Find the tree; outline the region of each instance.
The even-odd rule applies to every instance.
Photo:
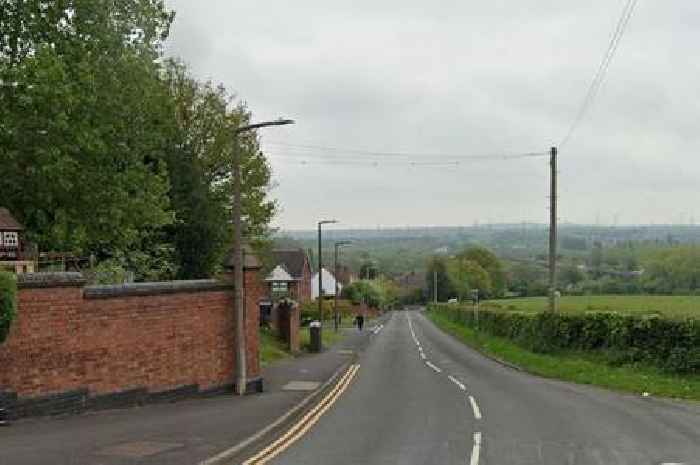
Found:
[[[500,296],[505,292],[506,284],[506,277],[500,260],[490,251],[481,247],[470,247],[458,254],[456,260],[466,260],[476,262],[481,268],[487,272],[490,284],[488,294]]]
[[[437,295],[438,301],[446,301],[456,295],[453,285],[448,274],[447,258],[439,256],[433,256],[428,263],[426,274],[426,281],[428,292],[428,300],[433,301],[435,294],[434,276],[437,272]]]
[[[162,227],[173,221],[168,198],[169,183],[164,160],[172,127],[172,107],[167,88],[162,82],[154,59],[158,54],[157,43],[166,37],[171,17],[160,1],[126,0],[122,2],[92,1],[5,1],[1,6],[2,30],[9,45],[3,51],[0,60],[0,164],[4,168],[0,183],[3,201],[27,227],[29,239],[38,243],[43,250],[68,250],[79,253],[93,252],[99,258],[117,258],[131,264],[138,262],[147,269],[157,268],[132,257],[156,244]]]
[[[591,265],[595,277],[599,277],[601,275],[603,260],[603,251],[602,242],[597,241],[593,244],[593,248],[591,254]]]
[[[449,261],[448,268],[448,275],[454,289],[460,299],[467,299],[471,295],[471,291],[475,289],[479,289],[479,295],[487,297],[491,295],[492,291],[492,284],[490,275],[477,261],[464,258],[457,257]]]
[[[234,98],[221,86],[215,86],[210,82],[201,83],[192,78],[182,64],[170,60],[166,67],[169,86],[174,99],[177,128],[172,149],[167,159],[171,184],[170,197],[175,211],[176,221],[169,230],[176,249],[176,255],[179,268],[178,276],[187,279],[208,277],[216,270],[229,246],[232,235],[230,223],[233,197],[232,166],[234,143],[238,140],[242,157],[243,189],[243,212],[247,236],[258,237],[268,235],[268,225],[276,209],[275,203],[267,198],[271,177],[270,166],[261,152],[255,135],[235,139],[233,135],[237,126],[249,122],[250,116],[244,105],[234,106]]]

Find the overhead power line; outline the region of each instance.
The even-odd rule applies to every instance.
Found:
[[[560,144],[560,148],[567,144],[570,139],[598,94],[610,65],[636,6],[638,0],[627,0],[604,55],[574,119],[568,131]]]
[[[381,160],[385,162],[391,160],[402,163],[425,164],[453,164],[470,160],[507,160],[534,157],[542,157],[549,154],[545,152],[530,152],[507,154],[465,154],[398,152],[364,150],[360,149],[343,148],[303,144],[290,144],[275,142],[268,142],[264,145],[272,146],[274,154],[285,157],[310,158],[319,158],[323,160],[334,161],[346,160],[351,161],[377,161]]]

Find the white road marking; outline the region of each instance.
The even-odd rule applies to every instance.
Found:
[[[474,432],[474,442],[471,456],[470,465],[478,465],[481,445],[481,432]]]
[[[433,369],[435,372],[440,373],[442,372],[442,370],[431,362],[429,361],[425,361],[426,365]]]
[[[479,407],[474,398],[470,394],[469,398],[474,415],[475,419],[479,420],[483,418],[482,417]]]
[[[463,391],[466,391],[466,386],[460,381],[451,375],[448,375],[448,379],[449,379]]]

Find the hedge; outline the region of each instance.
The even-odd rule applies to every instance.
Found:
[[[16,283],[15,276],[11,273],[0,271],[0,344],[4,342],[9,333],[10,327],[16,315]]]
[[[572,314],[550,313],[525,313],[485,310],[480,310],[477,323],[472,309],[451,305],[431,305],[430,309],[445,315],[454,322],[478,329],[492,335],[510,339],[526,349],[542,353],[550,353],[563,350],[600,351],[611,364],[626,364],[639,362],[656,366],[668,372],[700,374],[700,320],[691,318],[683,320],[673,320],[652,316],[625,315],[611,312]]]

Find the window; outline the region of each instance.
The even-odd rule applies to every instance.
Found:
[[[273,282],[272,285],[272,291],[276,293],[280,293],[287,292],[288,289],[287,282]]]
[[[17,247],[18,245],[18,234],[15,232],[5,232],[4,235],[4,239],[3,241],[5,246],[10,247]]]

